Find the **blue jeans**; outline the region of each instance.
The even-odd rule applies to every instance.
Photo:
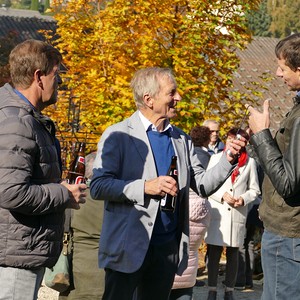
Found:
[[[43,277],[45,268],[41,268],[33,270],[23,269],[19,268],[5,267],[0,266],[0,300],[13,300],[17,299],[28,300],[36,300],[38,293]]]
[[[262,259],[262,265],[264,276],[264,280],[262,300],[276,300],[299,299],[300,295],[300,238],[290,238],[277,235],[265,230],[262,237],[262,251],[261,255]]]

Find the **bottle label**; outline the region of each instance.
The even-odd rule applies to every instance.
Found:
[[[81,164],[85,164],[85,158],[81,156],[78,157],[78,162],[83,163]]]
[[[75,179],[74,185],[75,184],[85,183],[85,178],[82,176],[77,176]]]

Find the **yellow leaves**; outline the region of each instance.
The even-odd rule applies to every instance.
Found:
[[[226,11],[232,10],[234,5],[240,5],[241,11],[251,6],[251,0],[240,1],[218,1],[212,4],[208,1],[182,0],[172,0],[126,1],[122,0],[106,1],[71,0],[66,2],[54,0],[53,5],[58,26],[58,46],[64,55],[64,62],[68,69],[64,79],[68,89],[72,90],[72,95],[65,94],[61,96],[56,108],[52,113],[62,129],[70,130],[68,119],[68,103],[80,105],[80,131],[100,136],[106,127],[129,116],[136,108],[129,85],[132,75],[137,69],[148,66],[170,67],[174,70],[179,90],[183,98],[179,105],[181,109],[174,123],[189,131],[194,124],[210,116],[214,117],[222,113],[224,123],[234,112],[235,101],[228,101],[229,97],[227,87],[238,64],[238,60],[234,53],[234,48],[243,48],[249,38],[242,16],[236,14],[232,20],[225,20]],[[217,27],[223,22],[230,31],[230,35],[222,35]],[[214,12],[217,8],[223,19]],[[239,95],[235,94],[233,99],[239,99]]]

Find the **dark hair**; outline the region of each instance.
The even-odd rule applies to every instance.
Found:
[[[239,134],[243,137],[248,141],[250,137],[249,137],[248,133],[244,130],[239,128],[234,128],[230,129],[227,133],[227,137],[230,136],[234,136],[234,137],[238,134]]]
[[[275,53],[277,58],[280,59],[284,59],[286,64],[291,70],[296,71],[299,66],[300,68],[300,33],[296,33],[296,34],[291,35],[279,41],[275,48]]]
[[[190,135],[190,136],[195,147],[201,147],[203,146],[210,141],[210,129],[206,126],[196,126],[191,130]]]

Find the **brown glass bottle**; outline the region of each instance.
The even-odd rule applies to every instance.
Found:
[[[73,184],[85,183],[85,143],[81,143],[78,151],[70,165],[67,178],[68,183]]]
[[[160,206],[162,211],[174,212],[175,211],[177,196],[173,197],[172,195],[168,194],[166,194],[161,200]],[[168,175],[175,179],[178,184],[178,180],[177,161],[177,156],[172,156],[172,158],[171,162],[167,175]]]

